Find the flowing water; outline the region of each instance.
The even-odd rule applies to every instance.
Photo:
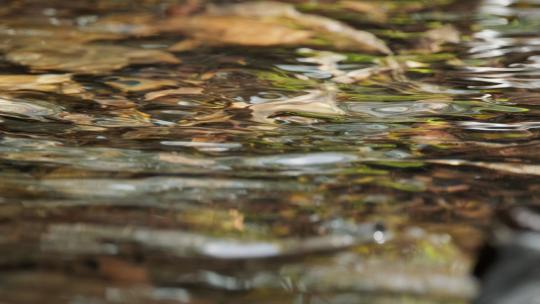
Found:
[[[294,1],[284,16],[275,2],[245,9],[223,1],[214,6],[198,1],[5,1],[0,5],[0,303],[468,303],[478,289],[469,272],[496,206],[540,202],[540,139],[540,4],[537,0],[433,1],[381,1],[376,5],[361,1]],[[320,24],[366,30],[386,43],[355,48],[331,35],[304,40]],[[289,17],[276,24],[271,18]],[[205,10],[218,10],[217,14],[200,13]]]

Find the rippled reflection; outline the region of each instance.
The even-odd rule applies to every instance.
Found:
[[[469,275],[470,265],[495,206],[539,202],[540,147],[540,6],[537,1],[390,1],[333,1],[228,5],[222,1],[107,1],[10,1],[0,7],[0,67],[0,248],[0,301],[19,303],[365,303],[466,303],[477,289]]]

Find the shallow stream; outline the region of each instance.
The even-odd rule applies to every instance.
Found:
[[[489,229],[494,207],[540,202],[540,4],[538,0],[430,1],[297,1],[234,4],[230,1],[84,1],[0,0],[0,303],[310,303],[468,303],[478,289],[470,273],[478,249]]]

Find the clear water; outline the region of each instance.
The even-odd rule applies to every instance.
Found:
[[[370,32],[386,42],[395,55],[381,55],[341,47],[330,38],[302,43],[262,45],[225,41],[224,26],[213,19],[191,22],[189,30],[161,30],[160,23],[201,15],[207,4],[197,1],[3,1],[0,10],[0,270],[0,301],[15,303],[467,303],[478,288],[468,273],[496,206],[540,202],[540,156],[536,153],[540,145],[540,2],[534,0],[436,1],[381,1],[378,9],[358,1],[294,1],[297,10],[307,15],[326,16]],[[267,43],[270,36],[244,36]]]

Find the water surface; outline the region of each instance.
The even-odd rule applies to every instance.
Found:
[[[295,6],[285,7],[268,2],[246,10],[229,2],[173,1],[5,1],[0,8],[0,248],[0,300],[17,303],[467,303],[477,288],[468,274],[495,207],[540,202],[540,158],[536,152],[540,145],[540,4],[534,0],[436,1],[383,1],[375,6],[363,1],[291,1]],[[321,20],[332,26],[348,26],[374,34],[382,43],[355,43],[318,27]]]

